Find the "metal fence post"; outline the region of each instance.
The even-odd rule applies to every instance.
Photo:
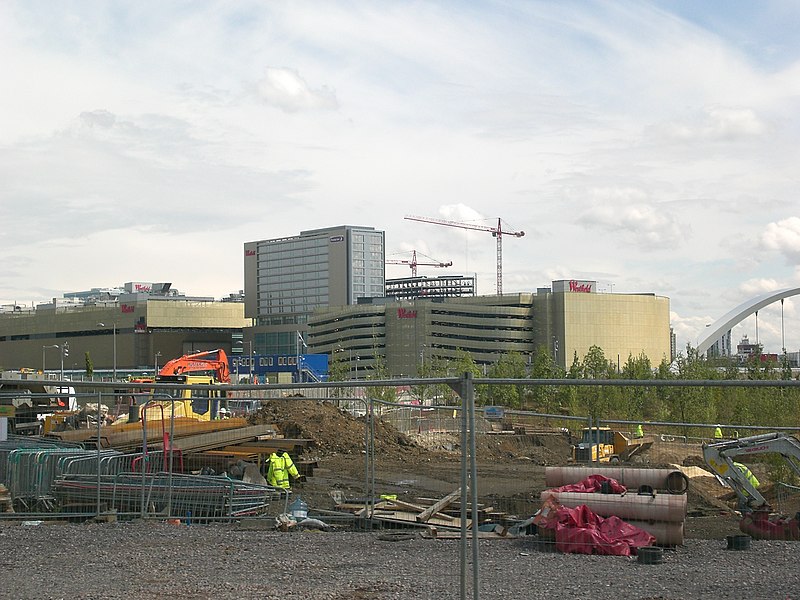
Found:
[[[102,398],[102,391],[98,391],[97,408],[97,486],[96,505],[97,518],[99,519],[101,512],[101,434],[101,410],[100,410]]]
[[[471,372],[465,372],[464,377],[463,390],[469,413],[469,432],[471,480],[472,512],[472,520],[471,525],[473,534],[472,539],[473,598],[475,600],[479,599],[479,530],[477,517],[478,505],[478,490],[476,456],[475,421],[475,398],[473,376]]]

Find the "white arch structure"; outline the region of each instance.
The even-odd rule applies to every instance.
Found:
[[[706,333],[699,341],[697,347],[698,354],[702,355],[718,340],[737,324],[750,315],[755,313],[764,307],[783,299],[800,294],[800,288],[790,288],[760,295],[747,301],[728,312],[706,329]]]

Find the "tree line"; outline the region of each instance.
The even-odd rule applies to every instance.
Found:
[[[800,388],[714,387],[587,386],[535,385],[522,383],[511,385],[476,385],[476,403],[544,413],[646,422],[661,421],[688,423],[721,423],[757,426],[800,427]],[[732,359],[707,358],[698,354],[691,346],[671,364],[665,358],[655,367],[646,355],[629,356],[623,365],[608,360],[600,347],[593,345],[582,359],[575,353],[570,368],[565,370],[557,364],[546,346],[541,346],[530,358],[515,352],[505,353],[492,365],[478,365],[467,351],[459,351],[454,360],[430,355],[417,369],[421,378],[453,377],[469,371],[477,378],[502,379],[649,380],[791,380],[792,372],[785,355],[780,361],[766,360],[756,353],[744,366]],[[424,403],[448,404],[458,400],[454,392],[444,384],[414,385],[411,392]],[[374,364],[364,370],[363,378],[377,380],[391,379],[383,359],[376,353]],[[349,377],[349,367],[345,362],[333,360],[330,372],[330,381],[341,381]],[[374,397],[389,401],[395,400],[395,388],[369,388]]]

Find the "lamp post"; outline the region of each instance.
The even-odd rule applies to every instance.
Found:
[[[117,376],[117,357],[116,334],[116,324],[115,321],[112,325],[113,347],[113,380],[116,380]],[[105,328],[106,324],[102,322],[98,323],[97,322],[97,326]]]
[[[55,344],[51,344],[53,345],[43,345],[42,348],[42,374],[44,375],[46,371],[45,362],[45,353],[46,349],[51,348],[59,348],[59,345]]]
[[[158,375],[158,358],[162,355],[160,351],[159,351],[155,353],[154,358],[154,377]]]
[[[255,380],[254,378],[255,374],[254,352],[253,347],[253,341],[249,339],[248,344],[249,342],[250,366],[250,383],[253,384]]]
[[[64,381],[64,357],[69,355],[69,343],[66,341],[61,345],[60,350],[61,366],[60,377],[61,381]]]

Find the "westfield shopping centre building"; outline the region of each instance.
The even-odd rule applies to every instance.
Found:
[[[598,293],[596,281],[560,280],[535,292],[473,297],[430,299],[365,298],[355,305],[324,308],[315,311],[308,321],[308,352],[331,354],[341,352],[340,359],[348,361],[353,376],[365,375],[378,362],[382,360],[391,376],[416,375],[425,361],[435,358],[454,359],[460,352],[467,351],[478,364],[493,364],[503,355],[513,351],[528,358],[544,347],[559,365],[567,370],[576,355],[582,360],[592,345],[600,347],[608,360],[621,366],[632,356],[646,355],[655,367],[664,359],[671,362],[671,335],[669,317],[669,299],[652,293]]]

